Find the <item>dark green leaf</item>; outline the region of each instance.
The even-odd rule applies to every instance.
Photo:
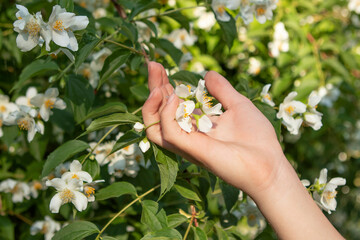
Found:
[[[98,38],[91,34],[89,34],[85,33],[82,37],[82,38],[79,44],[79,50],[76,55],[75,58],[75,67],[77,70],[80,66],[86,59],[90,54],[95,47],[100,43],[101,39]]]
[[[236,24],[234,19],[230,14],[230,20],[226,22],[220,21],[218,19],[218,22],[222,30],[223,34],[223,36],[228,47],[231,49],[234,39],[238,38],[237,37],[237,29]],[[215,15],[216,17],[216,14]]]
[[[157,1],[153,0],[141,0],[137,1],[134,2],[136,2],[132,9],[131,13],[128,17],[130,21],[131,20],[140,13],[149,9],[154,8],[159,8],[160,6],[160,5]]]
[[[182,82],[186,82],[191,84],[196,87],[198,85],[198,81],[203,78],[202,77],[202,76],[198,74],[183,70],[180,71],[170,76],[173,80],[176,80]]]
[[[220,187],[222,191],[222,194],[224,198],[226,208],[229,213],[231,209],[235,204],[238,200],[240,190],[230,185],[223,181],[220,181]]]
[[[229,240],[229,238],[226,232],[221,228],[217,226],[215,226],[218,239],[225,240]]]
[[[141,222],[146,225],[148,226],[151,231],[157,231],[162,229],[167,226],[166,221],[165,223],[161,221],[160,220],[157,216],[158,210],[158,205],[156,202],[149,200],[145,200],[143,201],[142,202],[142,209]]]
[[[151,21],[150,21],[146,19],[142,19],[144,20],[140,20],[147,25],[151,30],[153,33],[154,31],[155,36],[153,37],[157,38],[158,37],[158,33],[156,25]]]
[[[90,174],[92,178],[95,178],[100,172],[100,167],[97,161],[98,160],[95,160],[87,159],[83,165],[83,169],[81,170],[88,172]]]
[[[59,3],[59,5],[67,10],[67,12],[73,12],[74,8],[74,5],[73,0],[60,0]]]
[[[126,105],[120,102],[110,102],[101,107],[97,108],[96,109],[91,111],[82,121],[82,122],[86,120],[86,119],[95,118],[113,113],[122,113],[127,112],[127,108]]]
[[[175,228],[188,220],[188,218],[183,215],[179,214],[172,214],[168,216],[167,217],[168,227],[171,228]]]
[[[178,11],[173,11],[175,12],[172,12],[168,14],[165,15],[169,17],[170,17],[176,21],[180,24],[182,28],[185,28],[189,33],[190,29],[190,26],[188,18],[186,17]],[[167,10],[170,11],[171,11],[171,9]]]
[[[159,39],[151,38],[151,42],[156,46],[160,47],[161,48],[168,54],[169,54],[176,64],[179,65],[180,63],[181,58],[183,54],[182,51],[175,47],[169,40],[165,39]]]
[[[141,240],[182,240],[182,236],[181,235],[177,230],[173,229],[162,229],[162,230],[152,233],[150,233],[144,236]]]
[[[130,87],[130,90],[133,95],[140,101],[144,101],[148,98],[149,94],[149,89],[143,84],[139,85],[137,85]]]
[[[111,152],[112,153],[113,153],[121,149],[130,145],[141,141],[144,137],[139,133],[133,130],[131,130],[127,132],[122,136],[118,139],[113,148]]]
[[[273,126],[277,135],[278,139],[280,139],[281,133],[281,122],[276,116],[277,111],[272,108],[272,107],[265,103],[258,101],[253,101],[254,105],[266,116]]]
[[[104,200],[110,198],[119,197],[123,195],[128,194],[136,195],[138,193],[137,192],[134,186],[131,184],[127,182],[116,182],[106,187],[99,190],[95,195],[95,199],[98,200]]]
[[[197,201],[201,201],[197,189],[192,185],[186,181],[180,179],[176,181],[175,185],[174,185],[177,191],[185,198]]]
[[[66,226],[56,233],[52,239],[55,240],[65,240],[63,239],[70,240],[78,240],[99,232],[99,230],[96,225],[90,222],[84,221],[75,221],[77,222],[73,222]]]
[[[136,27],[131,23],[124,21],[122,23],[121,29],[121,33],[125,35],[132,43],[134,43],[136,42],[138,37],[138,33]]]
[[[15,238],[14,229],[14,225],[10,219],[5,216],[0,216],[0,235],[2,240],[14,240]]]
[[[87,143],[79,140],[70,140],[59,147],[50,154],[47,159],[44,165],[44,167],[42,173],[42,177],[44,177],[48,175],[54,168],[76,154],[81,152],[85,150],[90,147]]]
[[[35,76],[37,76],[43,73],[47,73],[50,71],[54,71],[59,70],[58,66],[55,62],[51,61],[47,61],[40,59],[34,61],[25,67],[22,71],[19,77],[19,81],[14,85],[10,91],[11,92],[16,89],[22,86],[26,80],[27,80]]]
[[[194,236],[194,240],[206,240],[208,239],[205,232],[200,228],[198,227],[192,227],[193,232]]]

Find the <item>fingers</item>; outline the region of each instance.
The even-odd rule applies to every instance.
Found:
[[[154,62],[149,62],[148,67],[148,82],[150,93],[154,88],[159,87],[161,87],[163,84],[163,71],[165,71],[162,65],[158,63]]]
[[[228,81],[222,76],[216,72],[214,71],[209,71],[204,78],[206,87],[211,95],[217,99],[223,106],[225,109],[229,109],[231,105],[236,104],[242,101],[247,101],[248,99],[236,91]]]
[[[142,111],[143,118],[145,126],[148,126],[156,122],[160,121],[160,117],[159,110],[161,106],[163,97],[162,94],[161,90],[159,88],[155,87],[152,91],[144,105]],[[161,143],[160,125],[156,123],[156,125],[149,127],[146,131],[147,137],[152,141],[158,144],[160,141]]]

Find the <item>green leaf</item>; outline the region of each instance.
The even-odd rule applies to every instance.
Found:
[[[14,240],[15,238],[14,229],[14,225],[10,219],[4,216],[0,216],[0,235],[2,240]]]
[[[58,66],[55,62],[51,61],[47,61],[40,59],[34,61],[25,67],[22,71],[19,77],[19,81],[14,85],[10,91],[11,92],[20,87],[23,86],[24,82],[29,79],[35,76],[37,76],[43,73],[47,73],[50,71],[54,71],[59,70]]]
[[[220,187],[222,191],[222,194],[224,198],[226,208],[229,213],[231,209],[235,204],[238,200],[240,190],[230,185],[223,181],[220,181]]]
[[[74,5],[73,0],[60,0],[59,3],[59,5],[67,10],[67,12],[73,12],[74,8]]]
[[[181,27],[186,29],[189,33],[190,29],[190,26],[188,18],[186,17],[178,11],[174,11],[174,12],[167,14],[165,13],[167,12],[163,13],[167,15],[166,16],[171,18],[178,22],[181,26]],[[170,11],[174,9],[170,9],[166,11]]]
[[[81,122],[85,121],[86,119],[95,118],[113,113],[122,113],[127,112],[127,108],[126,105],[120,102],[110,102],[101,107],[97,108],[96,109],[91,111]]]
[[[66,89],[65,87],[67,97],[70,101],[70,105],[73,112],[75,121],[78,123],[82,122],[82,121],[91,109],[94,99],[94,94],[93,89],[88,81],[85,80],[82,76],[78,75],[70,75],[65,78],[66,80]]]
[[[206,240],[208,239],[205,232],[200,228],[198,227],[192,227],[193,232],[194,236],[194,240]]]
[[[173,229],[162,229],[162,230],[152,233],[150,233],[144,236],[141,240],[182,240],[182,236],[181,235],[177,230]]]
[[[144,137],[139,133],[133,130],[131,130],[127,132],[122,136],[118,139],[113,148],[111,152],[111,154],[121,149],[130,145],[141,141]]]
[[[76,154],[81,152],[85,150],[90,147],[87,143],[79,140],[71,140],[63,144],[52,152],[48,157],[44,165],[44,167],[42,173],[42,177],[44,177],[48,175],[54,168]]]
[[[253,101],[254,105],[266,116],[273,126],[277,135],[277,138],[280,139],[281,133],[281,121],[276,117],[277,111],[267,104],[259,101]]]
[[[345,68],[343,64],[339,62],[340,61],[334,58],[329,58],[322,61],[322,63],[323,65],[328,67],[328,68],[333,70],[339,74],[347,80],[350,80],[350,76],[349,71]]]
[[[100,43],[102,39],[100,39],[94,36],[93,34],[85,33],[82,37],[82,38],[79,44],[79,50],[76,55],[75,58],[75,67],[77,70],[80,66],[86,59],[90,54],[95,47]]]
[[[106,187],[99,190],[95,195],[95,199],[98,200],[105,200],[111,198],[119,197],[126,194],[130,194],[136,196],[137,192],[134,186],[131,184],[127,182],[116,182]]]
[[[159,8],[160,6],[160,5],[157,1],[153,0],[137,0],[139,1],[135,1],[135,4],[131,10],[131,14],[128,17],[129,20],[131,20],[140,13],[149,9],[154,8]]]
[[[176,64],[179,65],[180,63],[181,58],[183,54],[182,51],[175,47],[169,40],[165,39],[159,39],[151,38],[151,42],[157,47],[159,47],[164,50],[167,54],[169,54]]]
[[[141,121],[141,119],[135,115],[130,113],[115,113],[110,115],[98,118],[91,122],[91,123],[87,129],[81,136],[85,135],[91,132],[107,127],[117,125],[121,125],[139,122]]]
[[[95,160],[87,159],[83,165],[83,169],[81,170],[88,172],[90,174],[92,178],[95,178],[100,172],[100,167],[97,161],[98,160]]]
[[[198,81],[203,78],[202,77],[202,76],[198,74],[183,70],[180,71],[170,76],[171,79],[180,81],[181,82],[186,82],[191,84],[196,87],[198,85]]]
[[[186,181],[180,179],[176,181],[175,185],[174,185],[177,191],[185,198],[197,201],[201,201],[197,189],[192,185]]]
[[[160,173],[161,187],[161,191],[159,199],[160,198],[161,198],[169,191],[170,191],[176,180],[176,178],[178,170],[178,163],[176,159],[176,155],[175,154],[168,151],[159,147],[156,147],[153,143],[153,148],[155,156],[156,161],[158,165]]]
[[[235,21],[233,17],[229,14],[230,18],[230,20],[226,22],[221,21],[217,20],[222,30],[223,34],[223,36],[228,47],[231,49],[234,39],[238,38],[237,37],[237,30]],[[215,15],[216,17],[216,14]]]
[[[65,240],[63,239],[70,240],[78,240],[99,232],[99,230],[96,225],[90,222],[84,221],[75,221],[77,222],[73,222],[68,225],[64,227],[54,235],[53,240]]]
[[[106,237],[102,237],[102,240],[119,240],[119,239],[114,237],[108,236],[104,236]]]
[[[33,141],[32,140],[29,144],[29,151],[34,158],[40,161],[42,161],[45,153],[48,142],[48,138],[41,136],[36,136]]]
[[[146,19],[142,19],[141,21],[147,25],[151,30],[153,33],[154,31],[155,37],[156,38],[158,37],[158,33],[156,25],[151,21],[150,21]]]
[[[100,81],[98,86],[98,90],[102,84],[122,65],[125,63],[130,55],[128,50],[121,49],[115,51],[109,56],[105,59],[104,65],[100,73]]]
[[[137,41],[138,37],[138,33],[136,28],[133,24],[123,20],[121,28],[121,33],[127,37],[132,43],[135,43]]]
[[[229,240],[229,238],[226,232],[221,228],[217,226],[215,226],[218,239],[225,240]]]
[[[162,229],[165,227],[167,227],[167,223],[162,222],[157,216],[158,210],[158,203],[155,202],[150,200],[146,200],[142,201],[142,208],[141,223],[142,223],[148,226],[151,231],[157,231]]]
[[[172,214],[167,216],[168,227],[171,228],[175,228],[177,227],[188,220],[188,218],[183,215],[179,214]]]
[[[139,85],[131,86],[130,89],[131,93],[140,101],[144,101],[148,98],[149,94],[149,89],[143,84]]]

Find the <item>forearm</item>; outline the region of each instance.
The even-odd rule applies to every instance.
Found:
[[[276,232],[280,239],[344,239],[331,224],[314,201],[300,181],[291,165],[284,159],[286,161],[280,169],[273,184],[267,189],[253,196],[256,203],[263,214]]]

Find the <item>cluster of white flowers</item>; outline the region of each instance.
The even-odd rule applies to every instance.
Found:
[[[220,21],[226,22],[230,20],[230,16],[226,10],[227,9],[236,10],[240,8],[239,16],[242,18],[245,24],[248,24],[252,22],[255,16],[258,22],[262,24],[266,22],[266,20],[271,20],[273,16],[273,10],[276,9],[278,0],[237,0],[233,1],[229,0],[213,0],[211,5],[217,19]]]
[[[337,203],[335,198],[337,194],[336,188],[339,186],[342,186],[346,184],[346,179],[340,177],[332,178],[328,183],[327,180],[327,171],[329,171],[325,168],[320,171],[320,174],[319,179],[316,178],[313,185],[310,186],[310,181],[306,179],[302,180],[303,185],[308,188],[309,191],[313,192],[313,197],[316,202],[319,206],[321,208],[331,214],[331,211],[335,211],[336,209]]]
[[[16,39],[17,46],[24,52],[29,51],[38,45],[42,46],[45,42],[46,50],[50,52],[50,43],[52,39],[58,46],[68,48],[73,51],[78,51],[78,43],[73,31],[81,30],[86,28],[89,22],[88,18],[85,16],[75,16],[75,14],[67,11],[58,5],[54,6],[51,14],[48,23],[45,23],[42,18],[41,12],[38,12],[34,15],[30,14],[27,8],[21,5],[16,5],[19,11],[16,14],[17,19],[14,23],[14,31],[18,32],[19,34]]]
[[[58,213],[60,208],[62,205],[70,202],[74,204],[74,205],[78,211],[82,211],[86,209],[88,202],[92,202],[95,201],[94,192],[95,194],[95,185],[100,182],[102,182],[105,180],[100,180],[94,181],[89,173],[85,171],[82,171],[82,167],[81,163],[77,160],[73,160],[69,167],[69,171],[62,172],[61,178],[55,178],[46,181],[46,186],[54,187],[58,191],[53,197],[50,202],[50,211],[53,213]]]
[[[17,180],[11,179],[6,179],[0,183],[0,192],[9,193],[13,194],[12,195],[12,201],[15,203],[19,203],[24,201],[24,199],[30,200],[30,197],[37,198],[38,196],[38,191],[46,189],[46,186],[39,181],[35,180],[29,183],[23,182]]]
[[[31,143],[37,131],[42,135],[44,132],[44,125],[42,121],[48,121],[50,116],[52,113],[51,109],[56,108],[61,109],[65,109],[66,105],[64,101],[57,97],[59,93],[57,88],[50,88],[46,90],[44,94],[36,92],[38,91],[33,87],[29,87],[26,92],[26,96],[21,96],[16,99],[15,103],[10,102],[8,96],[4,95],[0,95],[0,138],[3,133],[1,129],[1,125],[18,125],[19,129],[28,131],[27,139]]]
[[[285,26],[282,22],[278,22],[274,27],[274,31],[273,40],[271,43],[270,41],[268,45],[272,57],[278,57],[280,54],[280,52],[288,52],[289,50],[289,35],[285,28]]]
[[[107,165],[109,174],[119,178],[124,175],[131,177],[136,177],[139,170],[140,170],[140,166],[148,167],[150,163],[149,161],[146,165],[145,162],[144,157],[140,149],[138,144],[132,144],[117,151],[113,153],[111,153],[116,141],[111,141],[99,145],[94,149],[93,153],[95,156],[95,158],[101,167],[102,166]],[[90,143],[91,148],[95,147],[97,143],[94,142]],[[117,137],[117,139],[123,135],[121,132]]]
[[[197,87],[195,89],[193,86],[181,84],[175,87],[175,94],[184,101],[180,103],[177,109],[176,114],[176,119],[180,127],[185,131],[189,133],[192,131],[192,120],[195,119],[198,130],[205,133],[210,131],[213,125],[209,117],[208,116],[218,115],[222,115],[222,106],[220,102],[213,107],[213,97],[208,97],[205,87],[205,80],[200,80]],[[199,109],[199,114],[196,114],[197,111],[194,109]]]
[[[183,29],[177,29],[173,31],[168,35],[165,36],[168,40],[174,44],[174,46],[180,49],[184,46],[191,46],[197,41],[197,37],[198,36],[194,35],[193,31],[188,32],[187,30],[182,28]]]
[[[61,225],[59,222],[55,221],[50,217],[49,216],[45,216],[45,219],[40,221],[36,221],[31,225],[30,229],[30,233],[31,235],[35,235],[39,233],[43,234],[45,240],[51,240],[55,234],[55,232],[59,231],[61,229]]]
[[[350,11],[354,11],[356,14],[360,14],[360,0],[350,0],[348,4],[348,7]]]

